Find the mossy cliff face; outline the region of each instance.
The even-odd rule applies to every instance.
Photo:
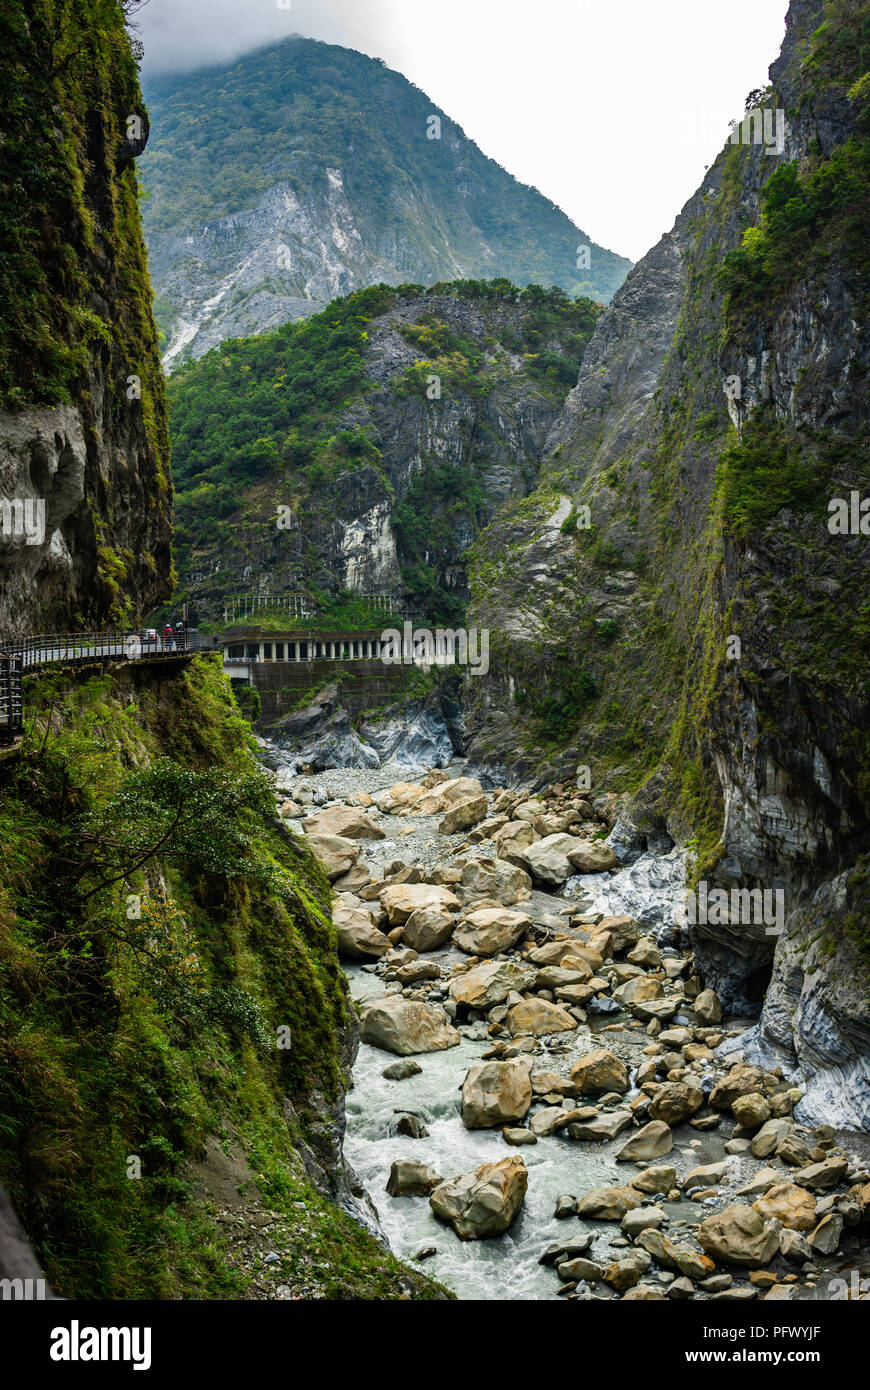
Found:
[[[867,212],[870,207],[870,5],[798,0],[789,11],[785,45],[757,105],[787,113],[783,153],[768,155],[759,144],[727,144],[669,232],[632,272],[595,328],[576,387],[551,435],[540,491],[490,526],[471,552],[472,621],[503,631],[490,682],[470,680],[472,755],[546,775],[589,764],[595,788],[637,792],[624,829],[638,847],[664,833],[695,846],[694,876],[714,883],[782,889],[792,934],[803,930],[805,907],[819,887],[854,864],[868,834],[868,537],[830,533],[828,501],[868,492]],[[699,964],[729,1004],[758,1008],[777,938],[737,923],[696,932]],[[834,1021],[821,1022],[825,991],[809,983],[818,963],[788,986],[799,999],[812,990],[812,1005],[792,1015],[796,1031],[787,1060],[820,1074],[809,1036],[828,1030],[827,1065],[845,1073],[859,1048],[866,987],[852,975]],[[542,770],[533,750],[539,739],[550,764]]]
[[[5,191],[0,216],[0,496],[45,501],[44,535],[35,545],[9,536],[0,540],[0,631],[6,634],[128,620],[169,593],[171,489],[163,381],[152,314],[146,254],[141,232],[135,157],[144,147],[149,128],[120,5],[113,0],[10,0],[0,17],[0,82],[3,94],[3,140],[0,144],[0,177]]]
[[[275,819],[273,797],[256,764],[249,727],[240,719],[217,659],[205,656],[173,672],[117,667],[98,674],[56,674],[30,684],[26,740],[0,764],[0,821],[5,849],[0,918],[0,1176],[56,1292],[74,1298],[441,1296],[438,1289],[394,1260],[355,1217],[372,1227],[372,1216],[341,1156],[344,1091],[356,1045],[354,1018],[335,952],[329,886],[314,858]],[[281,1256],[277,1265],[262,1264],[270,1249]]]
[[[259,337],[228,342],[172,377],[170,389],[178,525],[176,540],[181,585],[198,620],[223,617],[223,600],[236,593],[280,594],[301,588],[321,597],[339,590],[372,593],[393,600],[395,612],[412,611],[459,620],[467,597],[465,555],[470,543],[507,499],[525,496],[535,485],[540,457],[601,308],[534,285],[521,292],[507,282],[460,282],[431,287],[371,288],[336,302],[320,315]]]

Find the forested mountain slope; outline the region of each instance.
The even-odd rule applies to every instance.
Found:
[[[316,317],[257,337],[228,342],[171,377],[171,411],[177,502],[177,560],[183,594],[193,600],[198,619],[221,617],[224,598],[237,593],[307,590],[315,600],[347,590],[380,596],[433,617],[459,617],[467,596],[464,559],[469,544],[505,500],[526,495],[535,485],[543,444],[573,381],[600,307],[534,286],[520,292],[508,282],[461,282],[434,286],[374,287],[338,301]]]
[[[598,246],[550,201],[487,158],[451,119],[402,76],[362,53],[296,36],[247,55],[230,66],[152,80],[146,89],[153,131],[141,168],[150,194],[144,217],[170,368],[189,355],[198,357],[225,338],[258,333],[315,312],[334,299],[370,285],[505,277],[522,287],[531,281],[606,302],[625,277],[631,262]],[[590,212],[598,192],[589,189]]]

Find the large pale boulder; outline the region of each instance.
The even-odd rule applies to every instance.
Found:
[[[369,913],[359,909],[337,909],[334,913],[334,922],[338,931],[338,952],[342,958],[352,960],[377,960],[390,950],[391,944],[387,937],[375,926]]]
[[[704,1024],[712,1024],[720,1022],[722,1018],[722,1008],[720,1000],[714,991],[710,989],[706,989],[697,995],[692,1006],[696,1017]]]
[[[386,1186],[386,1191],[392,1196],[427,1195],[442,1181],[441,1175],[429,1165],[413,1160],[397,1160],[392,1163],[389,1177]]]
[[[710,1104],[713,1109],[720,1111],[730,1111],[736,1098],[740,1096],[760,1092],[763,1086],[763,1076],[758,1068],[738,1063],[731,1068],[727,1075],[717,1082],[710,1095]],[[782,1133],[788,1132],[789,1127],[788,1122],[781,1121]],[[758,1156],[767,1156],[765,1153]]]
[[[462,1091],[461,1113],[463,1122],[468,1129],[482,1129],[508,1125],[525,1117],[531,1105],[532,1093],[528,1063],[521,1059],[483,1062],[471,1067],[466,1076]]]
[[[816,1202],[812,1194],[795,1184],[780,1182],[770,1188],[752,1204],[755,1211],[766,1220],[776,1219],[785,1227],[797,1231],[812,1230],[816,1223]]]
[[[547,966],[538,972],[535,981],[535,989],[556,990],[563,986],[582,984],[593,978],[593,971],[586,963],[578,959],[575,963],[575,968],[567,968],[560,966]]]
[[[451,807],[444,815],[438,826],[439,831],[444,834],[451,834],[460,832],[470,829],[486,819],[488,808],[487,797],[482,793],[459,802]]]
[[[628,980],[612,991],[612,998],[618,1002],[627,1006],[634,1004],[642,1003],[661,998],[663,994],[663,988],[660,982],[652,977],[640,976]]]
[[[396,814],[409,809],[425,794],[425,788],[416,783],[398,783],[387,789],[383,789],[374,793],[372,800],[381,812],[388,814]]]
[[[676,1185],[676,1169],[668,1164],[658,1166],[650,1166],[643,1171],[632,1176],[629,1180],[629,1186],[647,1195],[670,1192]]]
[[[578,1202],[578,1217],[606,1221],[622,1221],[627,1212],[641,1205],[641,1197],[637,1192],[626,1186],[606,1186],[590,1190]]]
[[[641,931],[637,922],[631,917],[625,914],[604,918],[597,926],[597,934],[606,934],[610,936],[612,952],[615,955],[637,944],[641,936]]]
[[[455,895],[443,886],[420,883],[390,884],[379,892],[379,900],[386,912],[390,926],[404,925],[412,914],[419,909],[429,908],[447,912],[458,911],[460,904]]]
[[[691,1086],[681,1082],[670,1082],[662,1085],[655,1094],[649,1108],[649,1114],[652,1119],[662,1121],[669,1125],[674,1126],[694,1114],[703,1105],[704,1095],[700,1086]]]
[[[361,1023],[361,1036],[364,1041],[388,1051],[403,1056],[439,1051],[458,1045],[461,1041],[460,1034],[452,1027],[441,1009],[425,1003],[406,999],[400,994],[370,1001],[363,1009]]]
[[[702,1249],[715,1260],[730,1264],[757,1268],[766,1264],[777,1254],[779,1246],[778,1228],[764,1218],[751,1207],[740,1204],[734,1204],[704,1219],[700,1226],[698,1236]]]
[[[613,1053],[605,1049],[597,1049],[578,1060],[571,1068],[571,1080],[579,1094],[601,1095],[611,1092],[626,1092],[629,1088],[629,1076],[625,1064]]]
[[[486,1163],[471,1172],[444,1181],[430,1194],[430,1204],[435,1215],[452,1226],[461,1240],[481,1239],[499,1235],[510,1227],[523,1202],[528,1184],[528,1174],[522,1156],[513,1155],[494,1163]]]
[[[414,910],[404,923],[402,938],[403,944],[418,952],[433,951],[442,945],[450,938],[457,920],[454,914],[440,907],[422,907]]]
[[[556,834],[544,837],[524,850],[518,857],[531,874],[534,880],[550,885],[558,886],[565,882],[575,871],[568,852],[582,843],[575,837],[565,834]]]
[[[349,872],[356,862],[360,852],[359,842],[342,837],[331,835],[317,835],[311,834],[307,837],[310,848],[325,870],[330,881],[334,881]]]
[[[541,838],[527,820],[511,820],[492,835],[492,840],[497,846],[498,857],[505,859],[520,854]]]
[[[479,956],[491,956],[509,950],[523,937],[532,925],[532,919],[527,913],[501,908],[480,908],[468,914],[454,932],[453,943],[468,954]]]
[[[612,1140],[632,1123],[632,1114],[626,1110],[615,1109],[605,1111],[590,1120],[579,1120],[570,1124],[568,1132],[572,1139],[584,1142],[600,1142]]]
[[[638,1131],[619,1152],[616,1156],[616,1161],[648,1161],[665,1155],[673,1149],[673,1132],[668,1124],[660,1120],[653,1120]]]
[[[458,805],[482,794],[483,790],[480,780],[473,778],[462,777],[448,780],[428,790],[415,801],[415,809],[426,815],[436,815],[441,814]]]
[[[310,835],[327,836],[337,836],[351,840],[368,839],[380,840],[385,838],[385,832],[368,817],[362,809],[344,805],[325,809],[307,818],[303,823],[306,833]]]
[[[658,970],[662,963],[661,954],[654,941],[650,938],[642,937],[638,942],[627,954],[626,959],[633,964],[648,969]]]
[[[534,999],[522,1001],[511,1008],[507,1016],[507,1026],[512,1036],[538,1036],[577,1029],[577,1022],[569,1013],[558,1005],[544,1000]]]
[[[483,1011],[503,1002],[512,990],[520,991],[527,987],[531,971],[511,961],[500,960],[483,962],[453,979],[449,986],[449,994],[456,1004]]]
[[[532,887],[532,880],[524,870],[504,860],[472,859],[463,866],[460,881],[460,891],[465,904],[471,904],[477,899],[492,899],[505,906],[527,899]]]
[[[582,873],[595,873],[616,870],[619,866],[619,862],[612,849],[601,840],[578,840],[574,848],[568,850],[568,857],[575,872]]]
[[[581,938],[571,938],[567,938],[550,941],[541,946],[533,948],[528,954],[529,960],[541,966],[552,965],[560,965],[565,957],[579,953],[579,950],[585,948],[585,941]]]

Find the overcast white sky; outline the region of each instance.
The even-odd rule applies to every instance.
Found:
[[[637,260],[668,229],[728,135],[728,121],[741,115],[747,92],[766,83],[768,65],[777,55],[785,30],[786,0],[493,0],[149,0],[136,20],[146,48],[145,75],[223,63],[286,34],[299,33],[352,47],[381,58],[421,88],[492,158],[559,204],[595,242]]]

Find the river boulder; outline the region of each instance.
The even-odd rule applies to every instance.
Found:
[[[526,933],[532,925],[531,917],[527,913],[501,908],[479,908],[469,913],[454,932],[454,944],[467,954],[488,957],[504,952],[512,948]]]
[[[565,834],[555,834],[544,837],[521,852],[515,857],[531,874],[534,880],[549,886],[559,886],[572,876],[574,869],[568,852],[584,843],[575,837]]]
[[[430,1195],[430,1206],[437,1217],[450,1224],[461,1240],[483,1239],[499,1235],[510,1227],[524,1200],[528,1184],[527,1169],[521,1156],[513,1155],[497,1162],[484,1164],[473,1171],[442,1182]]]
[[[307,840],[310,848],[323,867],[330,881],[334,881],[349,872],[356,863],[360,852],[359,842],[342,837],[331,835],[319,835],[309,834]]]
[[[512,990],[520,991],[528,986],[531,971],[509,960],[495,960],[484,962],[457,976],[449,984],[449,994],[456,1004],[484,1012],[503,1002]]]
[[[668,1124],[660,1120],[650,1122],[638,1131],[619,1152],[616,1156],[616,1162],[641,1161],[645,1162],[665,1155],[671,1151],[674,1143],[672,1130]]]
[[[611,848],[600,839],[578,840],[574,846],[568,850],[568,858],[575,872],[582,873],[596,873],[615,870],[619,867],[619,861]]]
[[[465,904],[470,906],[475,900],[484,899],[493,900],[506,907],[529,898],[533,881],[524,870],[503,860],[471,859],[462,869],[459,891]]]
[[[402,943],[419,953],[434,950],[445,944],[452,934],[456,924],[456,917],[444,908],[435,906],[416,908],[405,921],[402,934]]]
[[[649,1107],[650,1117],[673,1126],[690,1117],[700,1108],[704,1100],[704,1094],[700,1086],[691,1086],[682,1082],[671,1082],[663,1084],[656,1092]]]
[[[514,1060],[482,1062],[471,1067],[463,1083],[461,1113],[463,1122],[468,1129],[481,1129],[499,1127],[523,1119],[531,1106],[532,1088],[529,1076],[529,1065],[525,1060]]]
[[[392,1196],[429,1195],[442,1181],[441,1175],[433,1168],[421,1162],[410,1160],[397,1160],[392,1163],[389,1177],[386,1186],[386,1191]]]
[[[661,998],[663,994],[663,988],[660,982],[652,977],[640,976],[628,980],[612,991],[612,998],[625,1006],[642,1003]]]
[[[402,883],[389,885],[379,891],[379,901],[386,912],[390,926],[404,925],[412,914],[419,909],[428,908],[446,912],[458,911],[460,904],[458,899],[446,887],[421,883]]]
[[[581,1218],[621,1222],[627,1212],[641,1206],[642,1202],[639,1193],[626,1186],[605,1186],[590,1190],[578,1202],[578,1214]]]
[[[523,1000],[512,1007],[507,1016],[507,1027],[513,1037],[526,1036],[539,1036],[577,1029],[577,1022],[567,1011],[556,1004],[541,999]]]
[[[350,840],[368,839],[379,840],[385,838],[385,832],[368,817],[362,808],[341,805],[322,810],[308,817],[303,823],[306,833],[310,835],[321,835],[339,836]]]
[[[341,958],[352,960],[377,960],[386,954],[391,948],[390,940],[375,926],[369,913],[359,909],[336,909],[334,913],[334,922],[338,932],[338,951]]]
[[[439,831],[443,834],[451,834],[468,830],[481,823],[486,818],[488,810],[488,802],[486,796],[482,794],[472,796],[452,806],[444,815],[438,826]]]
[[[797,1231],[811,1231],[816,1225],[816,1202],[811,1193],[793,1183],[781,1182],[772,1186],[752,1204],[754,1211],[767,1220],[774,1219],[778,1220],[782,1226]]]
[[[571,1068],[571,1080],[578,1093],[588,1095],[601,1095],[611,1092],[625,1093],[629,1088],[629,1076],[625,1064],[613,1053],[605,1049],[597,1049],[579,1059]]]
[[[460,1034],[451,1026],[442,1009],[419,1001],[408,1000],[399,994],[373,1000],[362,1010],[361,1033],[363,1041],[401,1056],[406,1056],[445,1050],[461,1043]]]
[[[713,1259],[729,1264],[756,1268],[766,1265],[779,1250],[778,1227],[765,1219],[750,1206],[734,1204],[704,1219],[699,1228],[698,1238],[703,1250]]]

